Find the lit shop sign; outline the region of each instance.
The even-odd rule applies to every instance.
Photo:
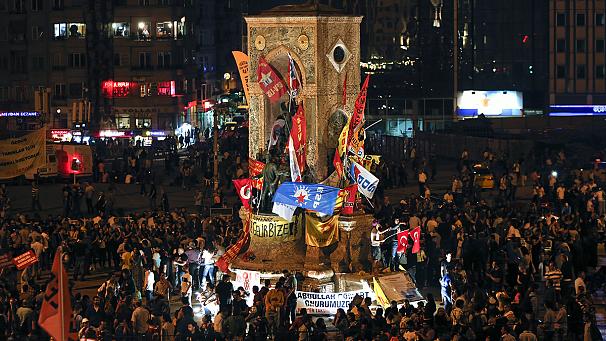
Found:
[[[465,117],[475,117],[482,114],[486,116],[499,116],[503,117],[516,116],[521,116],[523,108],[523,96],[521,92],[515,91],[480,91],[468,90],[459,93],[457,100],[458,112],[458,116]]]
[[[120,97],[126,97],[130,95],[133,88],[137,86],[137,83],[133,82],[123,81],[116,81],[108,80],[102,82],[102,91],[103,95],[107,98]]]
[[[601,116],[606,115],[606,105],[550,105],[550,116]]]
[[[130,131],[107,130],[102,130],[100,131],[99,132],[99,137],[118,138],[130,138],[131,136],[132,135]]]
[[[0,112],[0,117],[36,117],[40,116],[40,113],[35,111],[32,112],[26,111],[22,112]]]
[[[160,137],[168,136],[166,135],[168,134],[164,131],[153,130],[149,131],[145,131],[145,136]]]
[[[66,135],[71,134],[71,131],[69,130],[51,130],[50,133],[52,138],[55,139],[60,139],[64,137]]]

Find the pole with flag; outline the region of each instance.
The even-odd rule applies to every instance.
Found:
[[[67,274],[62,262],[62,248],[59,248],[55,254],[51,274],[51,278],[47,286],[42,304],[38,321],[39,326],[45,330],[50,336],[57,340],[68,340],[66,341],[76,340],[75,336],[70,334],[70,323],[72,312],[71,301],[71,297],[69,289]]]

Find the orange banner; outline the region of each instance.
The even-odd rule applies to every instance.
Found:
[[[246,99],[248,105],[250,105],[249,86],[249,57],[245,53],[238,51],[232,51],[235,60],[238,68],[244,91]]]

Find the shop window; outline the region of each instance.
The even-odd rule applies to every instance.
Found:
[[[148,22],[144,22],[142,21],[137,24],[137,39],[140,40],[148,40],[151,38],[150,29],[151,24]]]
[[[68,25],[69,37],[72,38],[81,38],[85,37],[86,33],[86,24],[82,23],[69,23]]]
[[[54,38],[57,39],[63,39],[67,38],[68,34],[67,27],[67,23],[55,23],[54,26]]]
[[[167,22],[158,22],[157,25],[157,30],[156,35],[158,39],[168,39],[172,37],[173,35],[173,25],[174,24],[169,21],[165,21]]]
[[[136,127],[139,128],[151,128],[151,118],[137,118],[136,121]]]
[[[116,127],[119,129],[130,129],[130,117],[128,116],[119,116],[117,117],[116,118]]]
[[[175,94],[175,81],[166,81],[162,82],[158,82],[157,89],[158,95],[161,96],[174,96]]]
[[[129,37],[130,35],[130,24],[126,22],[119,22],[115,23],[112,23],[112,33],[114,37]]]

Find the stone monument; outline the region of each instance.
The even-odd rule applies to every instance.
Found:
[[[337,116],[342,116],[342,102],[344,81],[347,76],[347,94],[346,111],[351,112],[353,108],[360,83],[360,24],[363,17],[346,15],[332,8],[314,3],[279,6],[258,15],[245,17],[248,27],[248,53],[250,60],[250,91],[251,97],[249,105],[249,155],[254,158],[259,151],[266,148],[273,123],[281,112],[281,103],[288,102],[288,94],[278,102],[272,104],[264,94],[256,81],[259,57],[263,56],[282,76],[288,85],[288,53],[292,56],[301,79],[302,91],[297,99],[303,99],[307,123],[307,164],[320,181],[328,175],[328,165],[332,160],[336,142],[334,138],[336,129],[340,132],[340,127],[335,127],[334,122],[341,122]]]

